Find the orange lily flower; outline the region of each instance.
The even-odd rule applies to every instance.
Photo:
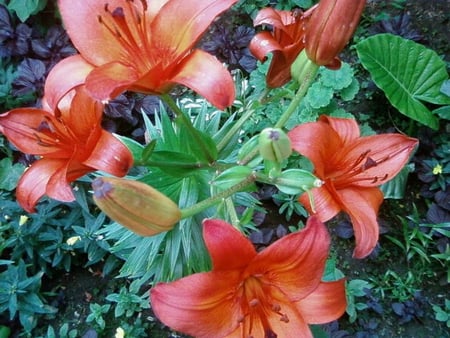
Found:
[[[330,243],[330,238],[324,225],[314,215],[308,219],[306,227],[301,231],[287,235],[260,252],[256,252],[250,241],[231,225],[221,220],[205,220],[203,234],[206,246],[211,256],[213,267],[211,272],[197,273],[169,283],[160,283],[151,289],[151,302],[153,311],[162,322],[176,330],[197,337],[276,337],[280,338],[297,337],[313,337],[307,324],[316,324],[330,322],[340,317],[346,309],[345,284],[344,279],[331,282],[321,281]]]
[[[22,152],[40,156],[25,172],[19,180],[16,192],[17,201],[27,212],[34,212],[37,201],[45,194],[54,199],[69,202],[75,199],[74,195],[69,183],[90,172],[97,170],[102,170],[115,176],[124,176],[133,163],[133,159],[129,149],[115,137],[101,128],[101,121],[103,105],[90,97],[83,87],[79,87],[69,104],[68,98],[60,106],[60,110],[51,111],[35,108],[22,108],[14,109],[0,116],[0,131]]]
[[[305,32],[305,49],[309,59],[318,65],[323,65],[331,69],[339,69],[342,63],[337,56],[347,44],[355,31],[366,3],[366,0],[321,0],[318,4],[316,10],[312,14],[307,28]]]
[[[268,72],[266,80],[268,87],[275,88],[283,85],[290,81],[291,77],[290,67],[298,55],[305,47],[305,27],[310,15],[314,9],[314,7],[304,13],[300,10],[290,11],[278,10],[271,8],[265,8],[259,11],[254,20],[254,26],[263,25],[271,25],[273,28],[272,32],[264,31],[256,34],[250,43],[249,48],[252,54],[259,60],[263,62],[267,59],[266,55],[273,52],[273,57]]]
[[[201,35],[218,15],[232,6],[238,0],[207,0],[197,1],[175,0],[86,0],[82,1],[60,0],[58,2],[64,25],[73,43],[81,55],[69,57],[55,67],[50,74],[46,85],[47,91],[60,95],[57,91],[48,88],[59,88],[59,92],[66,92],[74,86],[85,82],[87,89],[94,98],[104,101],[115,97],[125,90],[154,94],[165,94],[176,84],[185,85],[203,96],[221,110],[232,104],[235,96],[234,84],[230,74],[215,57],[194,47]],[[50,97],[49,102],[59,101]]]
[[[306,123],[296,127],[288,133],[293,149],[311,160],[314,166],[314,174],[324,182],[321,187],[312,189],[314,207],[311,206],[307,193],[300,196],[300,202],[306,206],[311,213],[316,213],[322,222],[329,220],[341,211],[345,212],[350,216],[354,229],[356,244],[353,256],[357,258],[362,258],[370,254],[376,245],[379,237],[379,227],[377,221],[378,210],[383,200],[383,195],[378,186],[393,178],[404,166],[419,140],[399,134],[383,134],[361,137],[358,125],[354,119],[334,118],[322,115],[317,122]]]

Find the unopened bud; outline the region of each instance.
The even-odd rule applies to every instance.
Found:
[[[333,69],[338,69],[340,66],[340,62],[337,56],[347,44],[355,31],[366,3],[366,0],[321,0],[311,16],[305,35],[305,48],[309,58],[318,65],[323,65]]]
[[[142,182],[138,181],[112,177],[102,177],[94,180],[92,184],[94,191],[94,200],[98,207],[113,220],[142,236],[151,236],[166,231],[171,230],[181,217],[181,213],[177,205],[170,199],[154,188]]]
[[[260,132],[259,139],[259,150],[261,155],[263,159],[280,163],[291,155],[292,149],[290,140],[285,132],[279,128],[267,128]]]
[[[291,66],[291,77],[299,83],[302,83],[308,77],[314,77],[318,71],[319,66],[309,59],[307,55],[305,50],[303,49]]]

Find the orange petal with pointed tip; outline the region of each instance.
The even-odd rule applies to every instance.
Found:
[[[366,153],[371,162],[367,164],[366,169],[360,173],[356,174],[351,177],[351,184],[367,187],[376,187],[395,177],[406,164],[418,143],[417,139],[412,138],[399,134],[378,134],[359,138],[350,146],[345,154],[345,158],[342,157],[341,166],[350,166],[357,162],[361,155]]]
[[[255,249],[251,242],[244,235],[224,221],[216,219],[209,220],[208,219],[203,222],[203,235],[207,248],[212,260],[214,271],[236,269],[243,268],[249,264],[257,254]]]
[[[229,106],[234,102],[235,96],[235,90],[234,83],[227,69],[213,56],[203,51],[197,49],[184,59],[180,67],[178,72],[174,74],[170,81],[185,85],[204,97],[215,106],[222,110]]]
[[[48,184],[53,176],[52,188],[48,190],[52,195],[51,197],[62,201],[69,202],[75,199],[72,190],[65,177],[67,166],[67,161],[64,159],[42,159],[33,163],[31,167],[26,170],[19,180],[16,191],[16,197],[19,204],[28,212],[35,212],[35,206],[38,200],[44,195],[48,193],[47,189]]]
[[[346,309],[347,304],[345,292],[345,279],[340,279],[340,280],[329,282],[321,282],[317,288],[310,294],[297,303],[297,308],[307,322],[313,324],[322,324],[330,322],[342,316]]]
[[[288,137],[290,138],[292,147],[294,150],[308,158],[314,165],[315,173],[319,178],[324,179],[326,168],[326,164],[330,159],[333,156],[341,150],[344,144],[338,133],[328,125],[324,123],[313,122],[299,125],[294,128],[288,133]]]
[[[133,68],[131,66],[125,65],[119,62],[112,62],[95,68],[89,73],[86,79],[86,87],[93,98],[102,101],[109,100],[114,98],[124,91],[139,79],[139,73]]]
[[[336,192],[331,185],[331,187],[325,185],[320,188],[313,188],[310,193],[312,194],[312,200],[314,204],[312,207],[309,195],[306,193],[302,194],[299,198],[300,203],[305,206],[308,210],[310,214],[314,214],[318,217],[320,221],[325,222],[329,220],[338,214],[342,210],[342,206],[337,202],[336,196]]]
[[[216,17],[236,3],[238,0],[209,0],[195,1],[173,0],[167,2],[162,8],[151,24],[152,41],[156,43],[161,50],[170,50],[176,55],[183,55],[194,46],[201,36],[209,27]]]
[[[112,175],[121,177],[125,175],[133,164],[133,158],[131,153],[123,143],[110,133],[102,130],[101,135],[96,142],[96,144],[89,157],[83,161],[84,165],[100,170],[104,171]]]
[[[236,300],[232,296],[238,286],[240,276],[237,269],[219,272],[199,273],[188,276],[174,282],[158,284],[151,289],[150,296],[152,308],[158,318],[165,324],[178,331],[200,338],[225,337],[237,328],[243,316]]]
[[[79,55],[75,55],[66,58],[57,63],[50,71],[45,81],[44,94],[43,100],[49,108],[50,112],[56,110],[59,102],[68,92],[74,88],[83,84],[88,74],[95,68]]]
[[[339,193],[340,198],[343,208],[349,215],[352,222],[356,244],[355,249],[353,253],[353,257],[358,258],[363,258],[369,255],[373,250],[378,242],[379,234],[379,226],[377,220],[378,209],[383,201],[383,193],[377,188],[359,188],[349,188],[340,190]]]
[[[270,280],[270,284],[283,291],[291,301],[296,301],[304,297],[313,291],[320,282],[328,254],[328,250],[330,243],[330,238],[327,230],[323,223],[315,216],[310,216],[307,221],[306,227],[300,231],[283,237],[259,253],[245,272],[250,275],[266,274]]]

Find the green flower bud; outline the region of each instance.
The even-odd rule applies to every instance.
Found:
[[[219,174],[211,183],[214,186],[221,190],[226,190],[245,180],[253,173],[253,169],[247,166],[236,166],[228,169]],[[252,189],[253,187],[249,188]]]
[[[301,50],[303,51],[298,55],[296,59],[291,66],[291,77],[299,83],[301,83],[308,77],[315,77],[317,72],[318,72],[319,66],[309,59],[307,55],[305,50]]]
[[[113,220],[142,236],[151,236],[166,231],[171,230],[181,217],[181,212],[176,204],[170,199],[157,190],[143,182],[112,177],[102,177],[94,180],[92,184],[94,191],[93,197],[95,202],[100,209]]]
[[[279,128],[267,128],[260,132],[259,139],[259,150],[261,155],[263,159],[280,163],[291,155],[292,151],[291,144],[290,140],[285,132]]]
[[[310,172],[306,170],[300,169],[288,169],[281,174],[277,179],[275,184],[278,189],[284,193],[293,195],[303,193],[308,191],[313,188],[317,188],[321,186],[323,182]]]

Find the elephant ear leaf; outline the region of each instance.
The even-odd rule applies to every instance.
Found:
[[[392,105],[404,115],[434,129],[439,129],[439,118],[425,106],[423,102],[441,105],[450,104],[450,97],[441,93],[441,87],[448,78],[445,62],[432,50],[412,41],[390,34],[380,34],[367,38],[356,45],[357,52],[362,64],[369,72],[374,82],[385,94]]]

